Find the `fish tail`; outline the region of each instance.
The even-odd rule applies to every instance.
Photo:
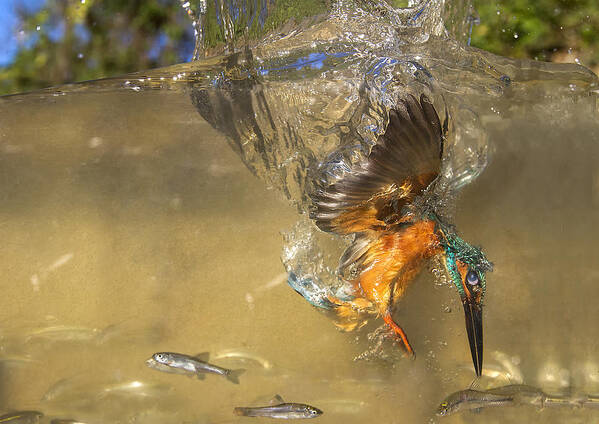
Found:
[[[246,370],[244,369],[237,369],[235,370],[231,370],[226,374],[226,378],[230,381],[235,384],[239,384],[239,376],[243,374]]]

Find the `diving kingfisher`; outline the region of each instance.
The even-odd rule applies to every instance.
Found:
[[[435,204],[432,192],[441,170],[444,143],[447,133],[447,113],[443,125],[430,99],[423,94],[419,99],[411,95],[399,100],[397,106],[389,112],[388,125],[384,134],[379,136],[368,156],[331,184],[319,183],[311,195],[313,205],[310,215],[320,230],[344,236],[353,235],[353,241],[342,255],[337,273],[340,279],[350,287],[348,296],[327,292],[324,297],[319,298],[290,274],[289,284],[313,305],[334,310],[339,317],[349,323],[358,321],[363,314],[378,314],[403,344],[408,354],[413,355],[413,350],[403,329],[393,318],[394,307],[427,259],[437,256],[441,259],[453,284],[459,293],[465,314],[466,327],[476,376],[481,376],[483,357],[482,303],[485,292],[485,273],[492,270],[492,265],[480,249],[469,244],[458,236],[453,226],[444,221]],[[352,330],[352,324],[345,329]]]

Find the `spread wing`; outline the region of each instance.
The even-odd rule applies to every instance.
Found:
[[[424,191],[440,172],[443,143],[446,128],[442,127],[438,115],[429,99],[423,93],[419,100],[410,95],[400,102],[397,108],[389,112],[389,123],[385,133],[378,138],[367,159],[357,165],[341,179],[331,185],[317,189],[312,195],[314,209],[311,215],[321,230],[341,234],[384,230],[401,219],[401,209],[415,197]]]

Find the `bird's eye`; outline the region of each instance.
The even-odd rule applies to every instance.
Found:
[[[471,270],[470,270],[467,275],[466,278],[467,283],[474,286],[475,284],[476,286],[479,282],[479,278],[476,272]]]

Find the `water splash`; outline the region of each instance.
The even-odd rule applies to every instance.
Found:
[[[386,127],[388,112],[408,93],[429,95],[440,115],[448,116],[449,130],[441,176],[434,198],[439,200],[441,210],[450,215],[457,190],[477,179],[491,159],[494,148],[487,139],[487,127],[515,114],[523,113],[534,98],[540,105],[567,99],[573,102],[588,102],[591,114],[595,114],[598,79],[592,72],[582,66],[545,63],[499,57],[469,46],[470,34],[478,18],[470,1],[445,2],[440,0],[410,1],[407,8],[395,8],[383,1],[302,2],[293,12],[285,11],[285,1],[258,1],[245,10],[242,2],[219,0],[209,4],[196,27],[203,29],[197,41],[203,57],[222,54],[224,69],[212,78],[208,87],[191,85],[191,98],[198,111],[212,126],[226,134],[230,144],[250,170],[272,187],[278,189],[304,213],[310,208],[309,195],[316,181],[322,184],[334,182],[366,156]],[[304,217],[301,224],[286,236],[282,260],[295,281],[336,287],[340,285],[329,236],[320,236],[312,223]],[[563,112],[542,106],[549,119],[565,119]]]
[[[512,112],[493,105],[508,98],[510,110],[531,96],[585,98],[597,85],[596,75],[577,65],[552,65],[529,61],[518,61],[497,57],[466,45],[475,15],[469,2],[446,3],[432,1],[412,2],[410,8],[396,9],[384,2],[368,1],[339,1],[298,23],[297,17],[291,17],[275,31],[268,29],[268,17],[279,11],[279,2],[269,2],[261,32],[249,36],[257,9],[247,10],[245,16],[236,2],[215,2],[223,12],[221,19],[222,50],[217,42],[206,42],[204,52],[233,52],[227,58],[224,71],[212,78],[210,88],[193,90],[192,98],[200,113],[214,126],[229,136],[231,144],[251,170],[272,186],[280,189],[303,210],[309,203],[307,196],[313,180],[322,176],[322,164],[329,163],[331,168],[347,166],[367,154],[379,134],[385,131],[387,111],[407,92],[425,92],[433,98],[439,110],[448,109],[451,125],[451,136],[443,175],[457,189],[478,177],[490,158],[483,122]],[[531,93],[538,81],[547,81],[539,93]],[[240,31],[226,32],[227,23]]]

